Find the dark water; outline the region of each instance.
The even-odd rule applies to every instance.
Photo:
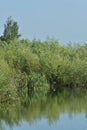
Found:
[[[63,92],[65,93],[61,93],[54,97],[48,97],[47,99],[41,100],[34,98],[23,101],[20,103],[15,104],[11,105],[8,105],[0,107],[0,130],[39,130],[45,130],[43,129],[50,130],[87,130],[87,94],[82,92],[83,93],[79,93],[77,92],[76,94],[67,92]]]

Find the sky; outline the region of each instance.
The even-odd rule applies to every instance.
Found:
[[[22,37],[23,38],[33,40],[31,39],[37,38],[35,39],[45,40],[48,36],[52,38],[53,37],[59,40],[60,43],[67,43],[71,42],[82,43],[86,43],[87,41],[87,0],[0,0],[0,35],[2,35],[4,30],[4,24],[5,24],[8,17],[11,16],[13,20],[17,21],[19,26],[19,32],[21,33]]]

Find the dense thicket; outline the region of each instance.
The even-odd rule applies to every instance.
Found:
[[[50,39],[42,43],[40,40],[31,40],[33,41],[25,40],[17,40],[11,41],[10,41],[9,45],[7,42],[3,41],[0,42],[0,102],[5,102],[17,99],[24,96],[25,97],[28,95],[32,96],[33,94],[38,98],[43,97],[49,93],[55,93],[62,89],[63,87],[72,88],[78,88],[76,87],[83,88],[87,88],[87,46],[86,44],[82,45],[71,45],[67,46],[59,44],[57,40],[53,39]]]

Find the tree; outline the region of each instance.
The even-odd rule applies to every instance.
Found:
[[[15,21],[10,17],[8,17],[5,25],[4,24],[4,29],[3,36],[2,36],[4,40],[8,42],[8,41],[12,40],[17,39],[21,36],[18,31],[19,28],[17,22]]]

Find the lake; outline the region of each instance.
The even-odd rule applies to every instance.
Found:
[[[18,103],[14,104],[5,105],[1,107],[0,108],[0,130],[39,130],[61,130],[87,130],[87,94],[82,92],[78,93],[80,92],[74,93],[75,92],[70,93],[66,91],[62,93],[60,93],[56,96],[52,96],[45,98],[47,99],[42,100],[38,99],[38,101],[35,97],[31,99],[25,99]]]

